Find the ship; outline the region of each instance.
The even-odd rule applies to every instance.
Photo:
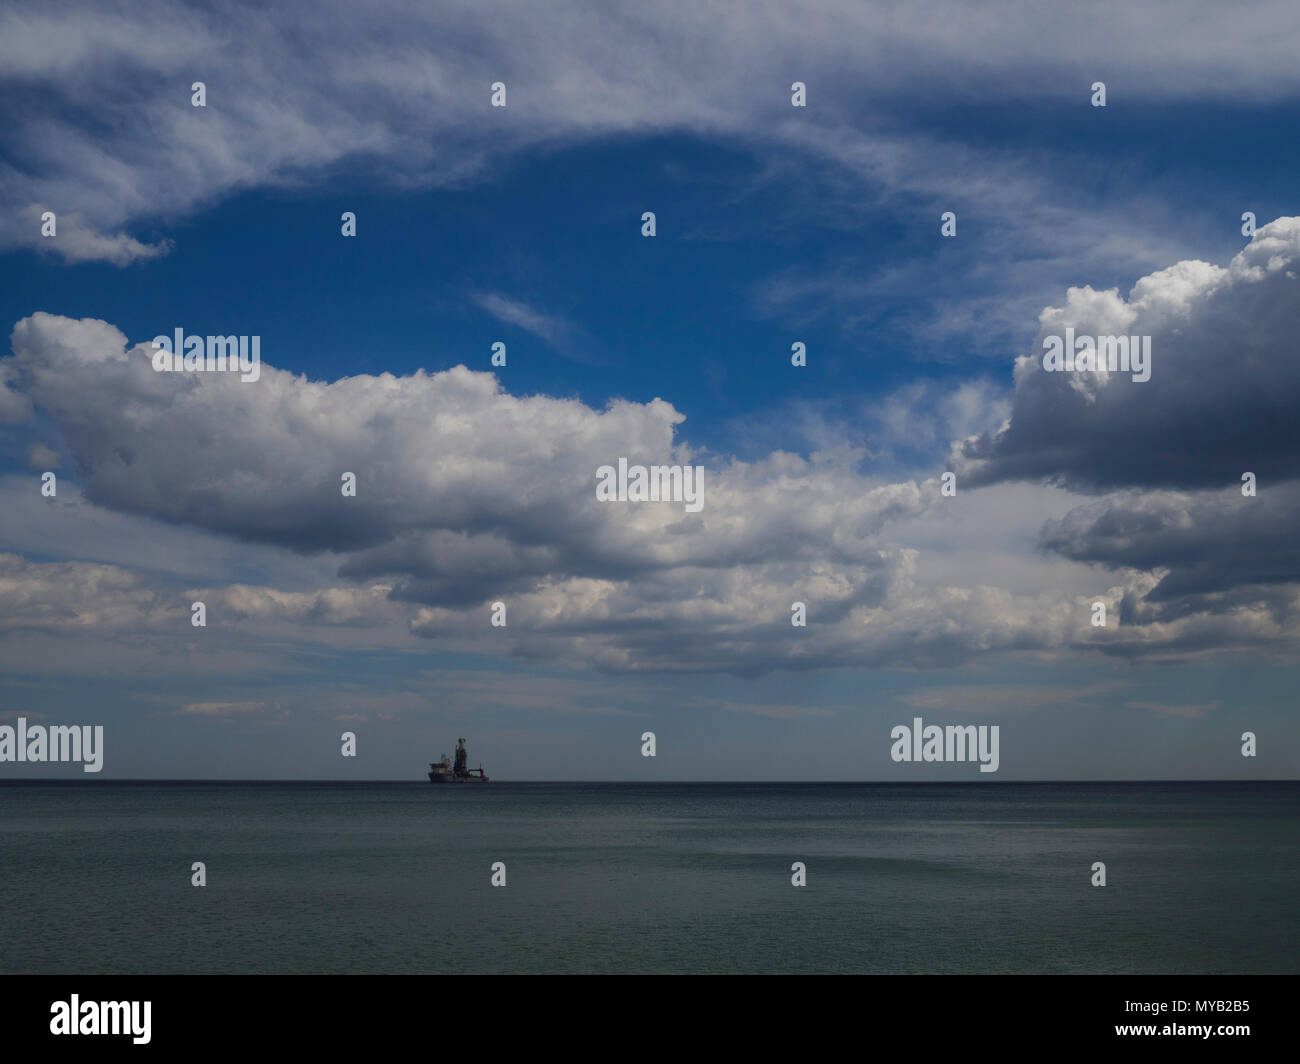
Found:
[[[481,765],[475,770],[467,769],[467,751],[465,745],[466,741],[463,737],[458,739],[454,765],[444,753],[439,763],[430,763],[429,780],[436,783],[453,783],[488,782],[489,778],[484,773]]]

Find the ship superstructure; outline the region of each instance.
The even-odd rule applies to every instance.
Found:
[[[467,758],[466,741],[463,737],[458,739],[454,765],[444,753],[439,762],[430,764],[429,778],[431,782],[446,783],[488,782],[489,778],[484,773],[481,765],[473,770],[467,768]]]

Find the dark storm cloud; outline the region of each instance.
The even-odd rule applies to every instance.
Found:
[[[1079,507],[1060,520],[1049,522],[1042,531],[1039,545],[1066,558],[1109,566],[1166,572],[1145,596],[1145,603],[1160,619],[1197,610],[1227,610],[1262,596],[1288,600],[1287,592],[1270,595],[1266,588],[1300,581],[1300,547],[1295,539],[1300,528],[1300,482],[1264,486],[1257,497],[1244,497],[1237,488],[1213,494],[1133,493]]]
[[[960,478],[971,486],[1018,479],[1038,479],[1089,492],[1124,488],[1216,488],[1238,483],[1246,470],[1275,485],[1300,472],[1300,359],[1295,351],[1300,325],[1300,218],[1281,218],[1259,229],[1251,243],[1224,269],[1201,262],[1183,262],[1139,280],[1126,302],[1116,291],[1070,288],[1065,306],[1045,309],[1032,353],[1017,360],[1012,413],[1004,429],[963,442],[955,457]],[[1151,336],[1150,380],[1134,381],[1128,373],[1045,372],[1042,339],[1061,333],[1070,326],[1078,336]]]

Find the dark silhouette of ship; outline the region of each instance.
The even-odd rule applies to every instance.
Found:
[[[488,782],[489,778],[484,774],[481,765],[475,770],[467,769],[467,753],[465,745],[466,740],[462,737],[458,739],[454,765],[444,754],[439,762],[430,764],[429,778],[431,782],[444,783]]]

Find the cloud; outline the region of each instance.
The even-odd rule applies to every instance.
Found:
[[[14,365],[32,399],[54,419],[82,473],[86,499],[111,509],[306,552],[333,550],[347,554],[342,572],[354,581],[397,574],[396,597],[434,604],[529,588],[543,577],[616,578],[686,565],[707,569],[778,557],[787,563],[824,557],[876,570],[884,563],[869,538],[889,520],[924,508],[918,484],[875,485],[841,462],[777,453],[758,463],[706,462],[706,512],[688,515],[679,504],[607,505],[595,500],[595,469],[624,456],[637,463],[695,464],[698,456],[674,438],[683,416],[660,398],[647,403],[614,402],[601,412],[574,400],[510,396],[493,375],[459,367],[436,374],[359,376],[319,384],[263,364],[261,381],[245,384],[232,374],[154,373],[146,345],[128,349],[122,333],[103,322],[36,314],[14,327]],[[355,471],[359,486],[356,500],[340,495],[340,476]],[[177,448],[190,456],[179,466]]]
[[[0,424],[17,423],[28,420],[32,412],[30,400],[12,387],[14,367],[7,363],[0,363]]]
[[[560,316],[546,313],[522,301],[496,293],[480,293],[473,296],[474,302],[499,321],[525,331],[540,338],[557,353],[570,360],[588,366],[604,365],[600,358],[588,353],[594,346],[582,330],[575,327]]]
[[[533,670],[523,673],[504,673],[494,669],[475,670],[442,668],[423,677],[435,694],[440,709],[454,714],[476,712],[488,707],[544,713],[551,716],[616,717],[644,717],[647,712],[610,706],[611,694],[607,681],[570,674],[560,679],[542,675]],[[649,709],[649,701],[644,692],[620,692],[618,700],[623,703],[645,703]]]
[[[233,584],[225,587],[193,592],[204,597],[204,601],[221,610],[221,616],[240,621],[291,621],[297,624],[362,626],[382,624],[390,620],[393,610],[389,600],[390,587],[381,584],[364,587],[331,587],[308,593],[283,591],[272,588]]]
[[[1300,218],[1281,218],[1259,229],[1251,243],[1224,268],[1198,261],[1183,261],[1139,280],[1126,300],[1116,292],[1071,287],[1064,305],[1042,311],[1037,352],[1017,359],[1010,416],[1000,428],[969,437],[954,447],[952,462],[961,483],[971,486],[1035,480],[1103,496],[1048,520],[1041,528],[1037,546],[1053,555],[1117,573],[1127,589],[1110,603],[1122,626],[1170,647],[1198,653],[1216,644],[1267,643],[1296,627],[1300,561],[1293,546],[1300,519],[1300,434],[1295,431],[1294,412],[1300,405],[1300,366],[1291,354],[1300,321]],[[1136,383],[1126,374],[1046,373],[1041,366],[1042,340],[1070,326],[1080,335],[1151,335],[1151,380]],[[1241,494],[1245,472],[1258,479],[1255,497]],[[1138,644],[1119,641],[1110,649],[1127,654]]]
[[[895,333],[908,337],[910,354],[919,361],[964,365],[973,359],[1004,360],[1008,341],[1023,343],[1032,335],[1033,318],[1051,292],[1081,276],[1131,276],[1136,269],[1156,269],[1188,249],[1199,227],[1197,219],[1171,209],[1158,178],[1138,171],[1126,177],[1123,199],[1101,199],[1082,181],[1075,153],[1010,143],[981,145],[926,131],[924,116],[915,116],[900,131],[857,120],[839,125],[788,119],[779,128],[787,154],[798,151],[819,164],[804,169],[796,186],[816,190],[800,200],[800,227],[861,228],[867,218],[876,225],[885,204],[933,237],[912,247],[907,258],[878,261],[867,254],[841,253],[809,263],[797,262],[756,287],[757,311],[802,325],[812,321],[861,337],[873,348],[887,346]],[[938,240],[941,212],[957,215],[959,239]]]
[[[897,696],[898,701],[915,709],[978,713],[993,713],[1088,705],[1090,700],[1113,692],[1121,686],[1117,681],[1089,685],[1064,687],[1058,684],[985,684],[951,685],[923,688]]]
[[[983,655],[1095,654],[1166,661],[1236,647],[1294,653],[1298,594],[1282,568],[1268,597],[1190,584],[1176,609],[1161,580],[1180,576],[1174,511],[1138,523],[1151,544],[1125,534],[1118,553],[1101,516],[1077,510],[1046,526],[1041,545],[1066,560],[1115,569],[1101,587],[1070,590],[1050,572],[1017,592],[977,582],[948,565],[949,580],[921,579],[917,551],[889,538],[900,529],[943,528],[962,541],[961,507],[978,493],[942,500],[936,480],[880,482],[857,469],[861,453],[850,448],[801,456],[776,450],[751,461],[697,452],[677,435],[684,418],[669,403],[617,401],[598,411],[577,400],[510,396],[493,375],[459,367],[436,374],[357,376],[321,383],[277,369],[265,351],[260,381],[245,384],[233,373],[155,373],[148,350],[105,322],[38,313],[16,324],[7,372],[63,440],[90,504],[134,519],[183,526],[237,543],[336,560],[341,586],[286,589],[240,581],[155,596],[142,578],[104,565],[28,571],[13,561],[11,623],[32,626],[176,624],[194,595],[209,603],[211,624],[336,646],[361,638],[397,646],[398,633],[440,641],[450,649],[635,672],[761,672],[859,666],[945,667]],[[704,510],[689,514],[678,504],[605,504],[594,499],[595,469],[623,456],[634,462],[703,466]],[[965,385],[946,395],[913,396],[877,414],[886,426],[923,401],[935,406],[934,426],[972,423],[988,389]],[[1281,496],[1222,504],[1255,507],[1257,543],[1273,542],[1278,567],[1291,511]],[[1106,600],[1120,624],[1093,630],[1088,619],[1095,599]],[[499,599],[509,604],[506,629],[488,626],[488,605]],[[807,604],[808,628],[790,626],[795,601]],[[340,494],[342,472],[357,475],[357,497]],[[1199,573],[1194,545],[1184,544],[1187,575]],[[88,602],[87,581],[103,588]]]
[[[238,2],[211,11],[156,1],[109,7],[88,2],[50,6],[34,1],[8,4],[0,17],[0,90],[23,105],[10,108],[0,142],[14,164],[0,170],[0,195],[30,212],[45,204],[76,223],[47,241],[21,210],[0,221],[0,244],[48,248],[74,262],[95,259],[121,264],[166,253],[167,241],[146,242],[128,232],[137,226],[171,222],[245,188],[302,186],[348,161],[399,187],[454,186],[528,147],[560,147],[616,133],[691,132],[824,152],[866,148],[876,180],[889,187],[917,180],[879,138],[843,135],[846,125],[879,125],[878,115],[942,99],[994,107],[1044,99],[1085,101],[1087,85],[1108,71],[1122,72],[1124,98],[1151,101],[1222,99],[1270,102],[1294,97],[1300,83],[1291,46],[1293,19],[1288,3],[1256,4],[1247,21],[1217,4],[1195,4],[1178,20],[1162,19],[1124,2],[1093,4],[1085,11],[978,11],[953,3],[922,3],[902,9],[835,0],[800,10],[778,0],[717,5],[617,3],[596,8],[571,0],[540,6],[504,0],[431,8],[414,0],[369,7],[337,2],[288,7]],[[797,77],[809,83],[809,107],[787,126],[789,85]],[[489,107],[489,86],[498,79],[508,83],[509,107]],[[192,82],[206,82],[207,107],[191,106]],[[972,169],[949,162],[924,168],[929,176]],[[1000,185],[992,166],[983,169],[990,190]],[[724,41],[730,61],[715,62]]]
[[[22,717],[28,720],[42,720],[49,719],[49,715],[43,713],[26,710],[5,710],[0,712],[0,720],[16,723],[18,718]]]
[[[243,716],[261,713],[266,707],[266,703],[251,701],[249,702],[209,702],[185,704],[175,715],[182,716],[215,717],[219,718]]]
[[[1161,703],[1137,701],[1125,702],[1127,708],[1147,710],[1157,715],[1191,719],[1199,719],[1205,717],[1207,713],[1218,708],[1220,702],[1216,701],[1197,705],[1169,705]]]
[[[1139,279],[1126,301],[1115,289],[1070,288],[1065,304],[1042,311],[1038,342],[1016,361],[1014,397],[1009,421],[1000,430],[965,440],[953,456],[961,479],[970,486],[1016,479],[1041,479],[1086,492],[1122,488],[1204,488],[1238,484],[1245,470],[1273,483],[1293,479],[1300,468],[1300,434],[1295,431],[1294,414],[1300,399],[1300,362],[1291,356],[1300,316],[1300,218],[1280,218],[1258,229],[1252,242],[1225,267],[1187,260]],[[1150,380],[1139,382],[1124,373],[1047,372],[1042,368],[1043,338],[1062,334],[1068,326],[1079,336],[1151,336]]]
[[[0,543],[16,554],[111,564],[139,572],[165,574],[170,579],[191,584],[270,583],[287,590],[316,589],[329,583],[338,567],[338,559],[328,553],[307,557],[282,547],[252,545],[217,534],[98,507],[85,499],[71,472],[59,474],[56,497],[41,496],[37,479],[24,472],[0,477]],[[149,543],[148,556],[141,556],[140,543]]]
[[[17,555],[0,553],[0,631],[38,630],[70,633],[81,630],[100,632],[155,630],[169,626],[178,627],[186,611],[179,602],[166,603],[137,575],[118,567],[75,562],[33,563]]]
[[[358,654],[375,650],[412,649],[405,610],[387,597],[388,587],[325,587],[311,593],[291,593],[274,588],[237,585],[181,589],[170,576],[111,565],[75,561],[41,562],[0,552],[0,665],[10,674],[38,672],[71,673],[105,668],[128,675],[241,676],[300,673],[307,669],[304,653],[315,668],[323,655]],[[205,603],[207,627],[195,628],[191,623],[191,604],[198,601]]]
[[[25,219],[28,242],[42,252],[59,254],[68,263],[96,262],[101,261],[120,266],[161,257],[171,250],[171,240],[162,240],[150,246],[124,233],[106,234],[98,232],[77,213],[55,211],[43,204],[31,204],[19,214]],[[55,231],[48,238],[42,231],[42,218],[47,212],[55,214]]]
[[[553,346],[562,342],[570,329],[562,319],[542,312],[520,301],[495,293],[482,293],[474,296],[474,301],[499,321],[518,327],[541,338]]]
[[[61,463],[60,453],[38,442],[30,446],[27,453],[27,464],[30,469],[45,471],[57,469]]]
[[[708,704],[727,711],[781,720],[791,720],[812,717],[830,717],[835,715],[832,711],[820,707],[792,704],[774,704],[739,702],[728,700],[720,700]]]
[[[1246,598],[1271,600],[1280,608],[1291,600],[1290,589],[1281,586],[1300,582],[1300,555],[1294,545],[1300,522],[1300,481],[1267,486],[1255,497],[1245,497],[1234,487],[1217,492],[1125,492],[1073,509],[1061,519],[1045,523],[1039,545],[1064,557],[1093,564],[1162,573],[1158,581],[1141,603],[1147,616],[1169,617],[1207,610],[1216,612],[1237,607]]]

